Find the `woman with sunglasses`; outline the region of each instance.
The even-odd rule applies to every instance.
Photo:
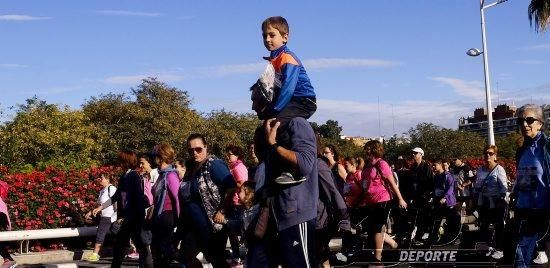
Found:
[[[178,232],[185,231],[179,235],[190,241],[194,241],[193,246],[183,241],[185,257],[190,267],[195,267],[200,264],[195,256],[201,251],[208,261],[215,267],[230,267],[225,259],[225,248],[228,237],[227,231],[221,224],[215,223],[216,217],[221,218],[222,211],[227,190],[236,186],[233,177],[224,161],[209,153],[205,137],[200,134],[191,134],[187,139],[187,148],[190,159],[190,164],[183,180],[179,195],[182,200],[182,218],[178,226]]]
[[[481,234],[488,234],[487,241],[489,245],[489,250],[486,255],[490,256],[494,259],[500,259],[503,257],[502,246],[502,237],[507,203],[505,199],[507,191],[507,177],[505,169],[497,163],[498,148],[494,145],[489,145],[484,148],[484,165],[478,168],[476,173],[477,177],[474,188],[474,194],[479,216]],[[489,226],[493,224],[493,231],[490,231]]]
[[[517,219],[519,235],[519,238],[516,250],[515,266],[519,267],[526,267],[530,265],[537,241],[543,239],[546,234],[548,223],[548,219],[550,204],[550,195],[549,190],[550,184],[550,140],[543,132],[544,120],[542,108],[539,106],[531,104],[526,104],[518,109],[516,113],[517,117],[517,122],[523,136],[523,143],[519,148],[516,153],[517,176],[512,195],[515,200],[515,211],[514,215]]]

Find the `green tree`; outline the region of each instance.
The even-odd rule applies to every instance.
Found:
[[[204,123],[200,128],[202,133],[206,136],[210,152],[220,157],[223,156],[224,150],[227,145],[231,144],[242,147],[246,153],[246,150],[248,145],[252,143],[255,130],[260,124],[260,122],[255,114],[240,114],[227,111],[223,110],[216,110],[206,115]]]
[[[465,131],[448,129],[437,126],[431,123],[422,123],[409,130],[409,134],[411,138],[411,147],[421,147],[425,152],[427,159],[450,159],[456,157],[478,157],[482,152],[485,143],[483,138],[477,134]]]
[[[534,23],[535,30],[538,32],[545,32],[548,28],[550,24],[550,0],[531,0],[530,4],[528,8],[528,15],[531,27]]]
[[[197,112],[190,108],[191,101],[187,92],[170,86],[153,78],[146,78],[136,89],[132,89],[131,96],[123,94],[110,94],[98,97],[93,97],[83,105],[83,110],[90,120],[99,126],[109,134],[110,139],[108,143],[113,145],[103,150],[107,161],[112,160],[117,150],[125,148],[136,150],[140,152],[150,151],[154,145],[160,142],[166,142],[172,145],[176,149],[178,156],[183,156],[185,149],[185,140],[190,133],[197,131],[204,121]]]
[[[6,123],[0,127],[0,148],[1,152],[0,157],[1,164],[16,170],[26,169],[32,167],[37,167],[41,168],[50,165],[65,168],[71,167],[80,168],[96,164],[107,135],[103,130],[89,121],[81,111],[70,110],[67,106],[61,107],[54,104],[49,104],[35,97],[27,100],[25,105],[19,105],[13,120]]]
[[[340,137],[342,131],[342,127],[338,125],[338,121],[332,120],[327,120],[326,123],[319,126],[319,132],[322,137],[329,139],[338,140]]]

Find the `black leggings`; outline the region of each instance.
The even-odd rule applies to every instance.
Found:
[[[143,222],[136,222],[124,221],[121,227],[119,232],[116,237],[116,241],[113,250],[113,258],[112,262],[111,267],[117,268],[121,267],[123,259],[125,254],[125,250],[131,238],[134,243],[139,254],[139,261],[140,267],[153,267],[152,257],[149,251],[147,246],[142,242],[141,234],[143,226]]]
[[[175,216],[172,210],[162,212],[160,216],[153,222],[152,229],[153,238],[151,246],[151,251],[152,251],[154,267],[169,267],[171,262],[175,255],[175,250],[173,240],[173,233],[175,225]]]

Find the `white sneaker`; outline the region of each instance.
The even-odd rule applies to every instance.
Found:
[[[537,264],[546,264],[548,262],[548,258],[545,251],[538,251],[537,259],[536,257],[533,261],[533,262]]]
[[[490,256],[494,259],[498,260],[502,258],[503,256],[503,252],[501,251],[496,251]]]
[[[488,253],[487,251],[486,256],[490,256],[494,254],[496,251],[493,247],[489,247],[488,249]]]
[[[427,240],[429,237],[429,233],[424,233],[422,237],[420,238],[423,240]]]
[[[342,262],[347,262],[347,257],[343,254],[340,252],[339,252],[335,255],[337,259],[338,260]]]
[[[417,230],[417,229],[416,225],[411,233],[411,238],[409,239],[413,240],[415,238]]]

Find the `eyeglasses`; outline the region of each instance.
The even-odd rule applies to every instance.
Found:
[[[198,154],[202,153],[204,148],[202,147],[197,147],[193,148],[188,148],[188,150],[189,154],[193,154],[194,152]]]
[[[518,117],[517,120],[517,124],[519,125],[523,125],[525,121],[528,125],[529,125],[533,124],[535,121],[539,121],[539,120],[533,117],[528,117],[524,118]]]
[[[495,155],[495,152],[490,151],[487,151],[483,153],[486,155],[493,156]]]
[[[329,151],[324,151],[326,152],[323,152],[324,155],[333,153]]]
[[[418,154],[418,152],[412,152],[412,155],[414,155]]]

